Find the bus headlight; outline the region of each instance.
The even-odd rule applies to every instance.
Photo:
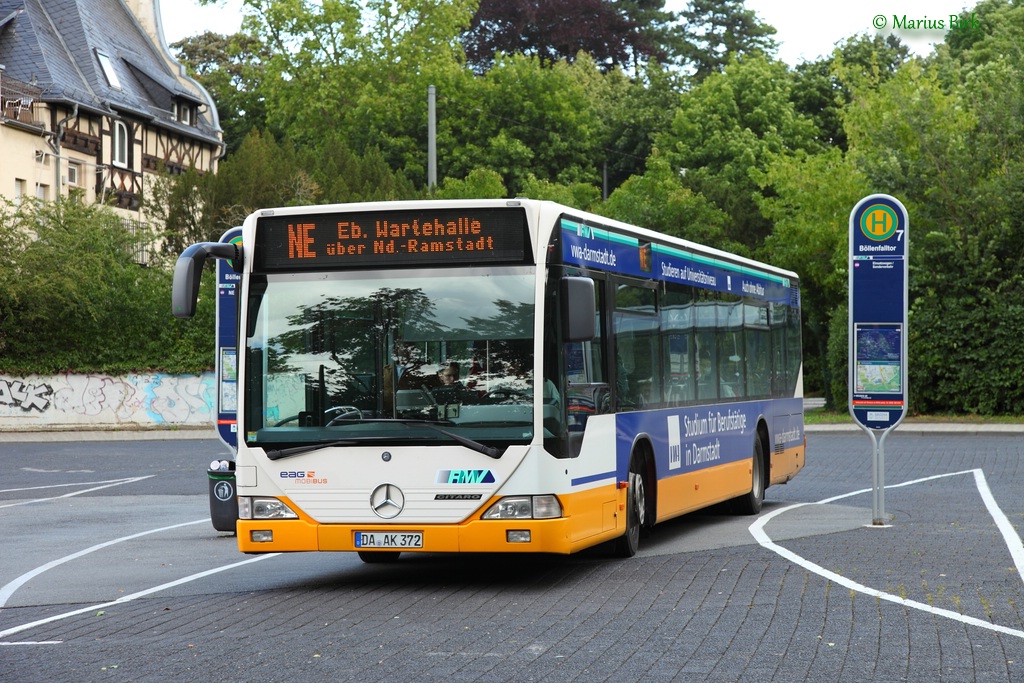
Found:
[[[298,515],[280,500],[273,498],[256,498],[243,496],[238,498],[240,519],[297,519]]]
[[[483,514],[482,519],[494,520],[517,519],[548,519],[562,517],[562,508],[556,496],[552,495],[540,495],[538,496],[525,496],[505,497],[496,502]]]

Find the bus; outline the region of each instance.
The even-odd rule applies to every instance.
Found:
[[[197,243],[184,250],[175,265],[172,307],[177,318],[193,316],[205,259],[227,259],[240,275],[238,317],[237,543],[241,552],[348,551],[371,563],[394,561],[402,552],[572,553],[601,544],[621,557],[631,557],[654,524],[722,502],[746,515],[760,512],[766,487],[788,482],[805,464],[799,280],[795,273],[636,226],[544,201],[513,199],[360,203],[261,209],[244,220],[241,243]]]

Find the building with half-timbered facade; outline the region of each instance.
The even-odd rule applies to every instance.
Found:
[[[215,172],[223,147],[218,115],[210,95],[173,58],[166,44],[160,23],[159,0],[0,0],[0,195],[10,198],[30,196],[49,201],[79,189],[86,201],[109,203],[128,220],[144,226],[148,222],[142,201],[158,172],[180,173],[192,167],[201,172]]]

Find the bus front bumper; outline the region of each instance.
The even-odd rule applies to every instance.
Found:
[[[379,525],[321,524],[303,519],[291,520],[237,520],[237,537],[239,550],[245,553],[299,552],[308,551],[385,551],[450,553],[463,552],[504,552],[568,554],[586,546],[571,542],[567,517],[544,520],[474,520],[456,525],[416,524],[394,525]],[[384,535],[391,539],[386,546],[371,548],[357,546],[357,534],[365,538],[370,533],[379,541]],[[410,544],[418,540],[422,543],[417,547]]]

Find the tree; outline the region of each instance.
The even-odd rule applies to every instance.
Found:
[[[771,157],[763,174],[758,174],[759,185],[767,191],[758,201],[763,214],[773,223],[773,232],[766,238],[762,254],[768,262],[797,272],[801,279],[801,294],[804,330],[804,375],[808,390],[823,393],[828,407],[837,407],[845,398],[845,346],[839,363],[829,361],[830,340],[833,335],[834,321],[846,322],[848,235],[849,212],[860,199],[870,193],[867,179],[838,147],[832,147],[818,154],[782,153]]]
[[[965,63],[983,64],[1002,57],[1020,63],[1024,52],[1021,42],[1024,37],[1024,6],[1008,0],[983,0],[970,10],[964,10],[959,14],[957,28],[946,33],[945,44],[951,57]]]
[[[227,229],[240,225],[248,215],[262,208],[319,203],[412,199],[422,195],[402,173],[393,171],[378,150],[372,149],[360,156],[339,140],[327,140],[317,147],[298,150],[287,141],[279,143],[272,136],[252,130],[234,154],[221,163],[218,173],[203,175],[190,171],[179,176],[164,176],[154,184],[147,199],[147,209],[167,228],[162,240],[164,252],[174,258],[189,244],[205,241],[217,241]]]
[[[236,151],[250,130],[266,128],[266,105],[260,85],[266,74],[266,66],[269,56],[266,46],[248,34],[240,33],[228,36],[207,32],[201,35],[184,39],[170,46],[177,51],[178,59],[186,64],[190,72],[208,91],[216,104],[228,154]]]
[[[475,169],[469,173],[465,179],[445,178],[441,187],[435,192],[434,199],[469,199],[502,198],[508,196],[500,174],[491,170]]]
[[[242,224],[246,216],[258,209],[314,201],[319,197],[319,190],[308,183],[309,175],[301,169],[292,145],[277,143],[271,136],[252,130],[234,154],[219,165],[218,173],[201,175],[192,170],[178,176],[163,176],[155,182],[146,198],[147,210],[165,229],[162,242],[164,252],[172,259],[191,243],[217,240],[228,229]]]
[[[700,194],[731,217],[725,235],[731,242],[745,245],[749,251],[758,248],[771,230],[771,224],[760,212],[756,201],[762,191],[755,178],[775,155],[788,151],[818,152],[817,129],[809,119],[797,113],[790,97],[791,76],[785,64],[759,56],[749,56],[732,61],[724,72],[711,75],[682,97],[669,130],[656,136],[656,144],[668,162],[681,174],[683,185]]]
[[[405,170],[407,177],[420,181],[425,178],[425,107],[412,104],[425,101],[427,85],[453,78],[452,73],[461,69],[463,54],[457,38],[468,25],[476,0],[327,0],[315,3],[286,0],[244,0],[251,12],[243,27],[267,46],[271,54],[261,88],[266,98],[268,127],[276,136],[285,137],[299,147],[319,148],[325,140],[342,139],[357,155],[377,147],[392,168]]]
[[[629,3],[634,15],[621,11],[617,5],[609,0],[481,0],[470,26],[461,39],[470,65],[481,74],[493,65],[498,54],[519,54],[535,56],[544,64],[573,59],[580,51],[590,54],[596,64],[605,70],[629,62],[633,53],[651,54],[654,48],[647,44],[647,35],[637,20],[641,15],[639,2]]]
[[[648,167],[644,174],[632,177],[615,190],[605,204],[595,208],[599,213],[618,220],[634,224],[725,250],[731,250],[739,247],[727,238],[725,228],[730,218],[706,199],[685,186],[668,161],[655,151],[648,162]]]
[[[682,44],[678,61],[693,68],[695,79],[699,81],[724,69],[733,55],[774,54],[778,44],[771,38],[776,32],[775,28],[760,21],[754,11],[744,8],[744,0],[691,0],[680,16],[684,20]]]
[[[601,83],[587,83],[587,89],[596,113],[602,119],[604,132],[601,155],[609,193],[632,176],[643,174],[648,160],[653,150],[655,135],[670,128],[683,89],[682,78],[677,71],[652,62],[647,64],[630,80],[619,70],[603,75]]]
[[[597,184],[599,176],[597,168],[601,155],[599,148],[604,139],[604,129],[586,85],[596,70],[590,58],[582,54],[572,65],[563,61],[548,68],[536,57],[511,55],[500,57],[493,68],[480,78],[469,74],[449,85],[453,90],[439,90],[438,119],[439,176],[462,178],[475,169],[488,169],[498,172],[511,195],[518,194],[530,173],[539,179],[566,184],[581,182]]]
[[[839,45],[830,56],[811,62],[803,62],[795,67],[791,97],[798,112],[811,119],[819,130],[818,141],[847,150],[847,140],[842,121],[843,110],[852,100],[852,88],[868,79],[874,83],[880,83],[892,76],[909,57],[909,49],[893,34],[884,37],[880,36],[859,35],[850,38]]]
[[[189,331],[171,325],[171,272],[157,256],[148,268],[138,265],[132,255],[139,249],[150,250],[152,236],[133,236],[124,230],[120,218],[104,206],[82,204],[77,196],[47,203],[31,201],[15,204],[5,199],[0,207],[0,253],[17,277],[1,276],[4,286],[0,296],[0,367],[5,372],[49,374],[70,371],[113,372],[152,370],[180,371],[213,365],[213,325],[212,289],[207,290],[208,307],[202,308],[201,317],[206,326],[202,340],[191,337]]]
[[[398,200],[419,198],[422,194],[401,171],[394,171],[388,164],[380,150],[375,147],[367,149],[362,155],[356,153],[342,140],[334,138],[317,147],[300,150],[298,154],[301,167],[309,170],[309,177],[319,190],[318,201],[333,203],[345,202]]]
[[[618,5],[634,27],[634,36],[630,43],[632,58],[631,72],[638,75],[645,66],[654,62],[668,63],[672,55],[678,54],[683,45],[673,23],[677,20],[676,14],[665,9],[665,0],[618,0]]]
[[[1006,58],[977,64],[965,53],[966,71],[956,74],[941,57],[931,65],[911,59],[883,81],[870,74],[857,80],[843,118],[850,148],[840,165],[838,152],[803,160],[798,165],[772,165],[769,172],[778,201],[761,203],[767,214],[776,219],[776,231],[768,243],[773,250],[790,244],[808,279],[822,293],[840,288],[822,279],[823,253],[812,249],[824,239],[821,224],[841,222],[860,193],[885,192],[901,199],[911,214],[909,368],[912,406],[919,411],[994,414],[1024,411],[1024,390],[1016,380],[1018,360],[1024,352],[1024,257],[1019,236],[1024,226],[1024,119],[1024,79],[1017,64]],[[828,295],[834,305],[829,317],[828,343],[833,396],[839,396],[847,361],[845,347],[845,307],[838,292]],[[807,311],[819,320],[829,303],[825,298]],[[833,208],[831,221],[824,211],[840,199],[850,206]],[[833,246],[833,264],[838,260],[841,244]],[[815,176],[828,179],[828,184],[813,184]]]
[[[585,183],[575,183],[568,185],[538,179],[531,175],[525,180],[522,195],[534,199],[552,201],[568,206],[584,210],[595,211],[601,202],[601,190],[593,185]]]

